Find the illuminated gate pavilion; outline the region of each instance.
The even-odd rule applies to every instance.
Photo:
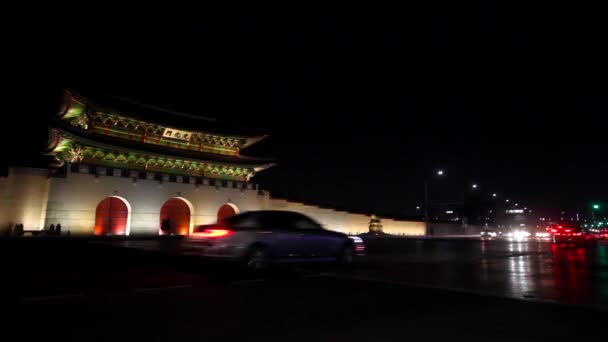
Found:
[[[240,212],[265,209],[297,211],[311,216],[329,229],[350,233],[362,233],[368,230],[369,215],[324,207],[272,197],[251,181],[255,174],[274,165],[272,160],[241,155],[241,151],[265,138],[265,133],[226,125],[211,119],[166,110],[126,100],[109,99],[104,103],[93,101],[71,91],[65,91],[61,107],[50,125],[47,154],[53,157],[54,163],[48,168],[10,167],[7,177],[0,177],[0,232],[6,233],[16,224],[23,223],[26,230],[41,230],[60,223],[64,231],[76,235],[189,235],[195,225],[215,223]],[[424,223],[382,218],[384,232],[411,235],[424,235]]]

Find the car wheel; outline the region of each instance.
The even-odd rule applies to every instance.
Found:
[[[246,262],[245,266],[250,270],[257,271],[265,270],[269,267],[270,261],[270,256],[268,251],[265,247],[261,246],[253,246],[247,255]]]
[[[351,265],[354,261],[355,253],[354,246],[350,245],[347,245],[342,248],[338,257],[337,260],[341,265]]]

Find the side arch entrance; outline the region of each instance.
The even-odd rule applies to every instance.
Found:
[[[217,215],[217,221],[218,223],[222,223],[225,218],[235,215],[239,213],[239,210],[237,206],[231,203],[226,203],[219,208]]]
[[[191,231],[192,225],[191,219],[193,208],[190,202],[183,198],[179,197],[174,197],[166,201],[161,208],[160,215],[160,228],[159,235],[189,235]]]
[[[94,235],[129,235],[130,227],[130,221],[131,209],[129,203],[124,198],[116,196],[112,196],[104,199],[99,203],[96,209],[95,225],[94,230]]]

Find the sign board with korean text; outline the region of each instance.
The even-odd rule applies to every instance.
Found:
[[[186,141],[190,141],[191,135],[191,133],[186,131],[182,131],[170,128],[165,128],[163,132],[163,137],[182,140]]]

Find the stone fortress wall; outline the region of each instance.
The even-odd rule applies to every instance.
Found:
[[[5,234],[17,223],[23,223],[26,230],[41,230],[59,222],[64,230],[76,235],[93,235],[97,207],[102,200],[109,197],[117,197],[127,204],[129,211],[128,234],[133,236],[142,235],[159,235],[160,211],[164,203],[171,198],[176,198],[186,203],[190,209],[191,226],[216,223],[219,208],[228,204],[240,212],[255,210],[290,210],[308,215],[328,229],[349,234],[358,234],[368,232],[369,216],[271,197],[267,191],[258,191],[256,184],[204,179],[201,184],[196,184],[194,177],[186,178],[180,176],[170,179],[168,175],[163,175],[160,182],[154,173],[148,173],[141,179],[138,173],[124,174],[124,170],[97,168],[93,174],[87,165],[78,165],[74,171],[70,167],[65,177],[49,177],[49,170],[30,168],[10,168],[8,177],[0,177],[0,235]],[[383,232],[396,235],[425,235],[425,223],[417,221],[400,221],[382,217]]]

